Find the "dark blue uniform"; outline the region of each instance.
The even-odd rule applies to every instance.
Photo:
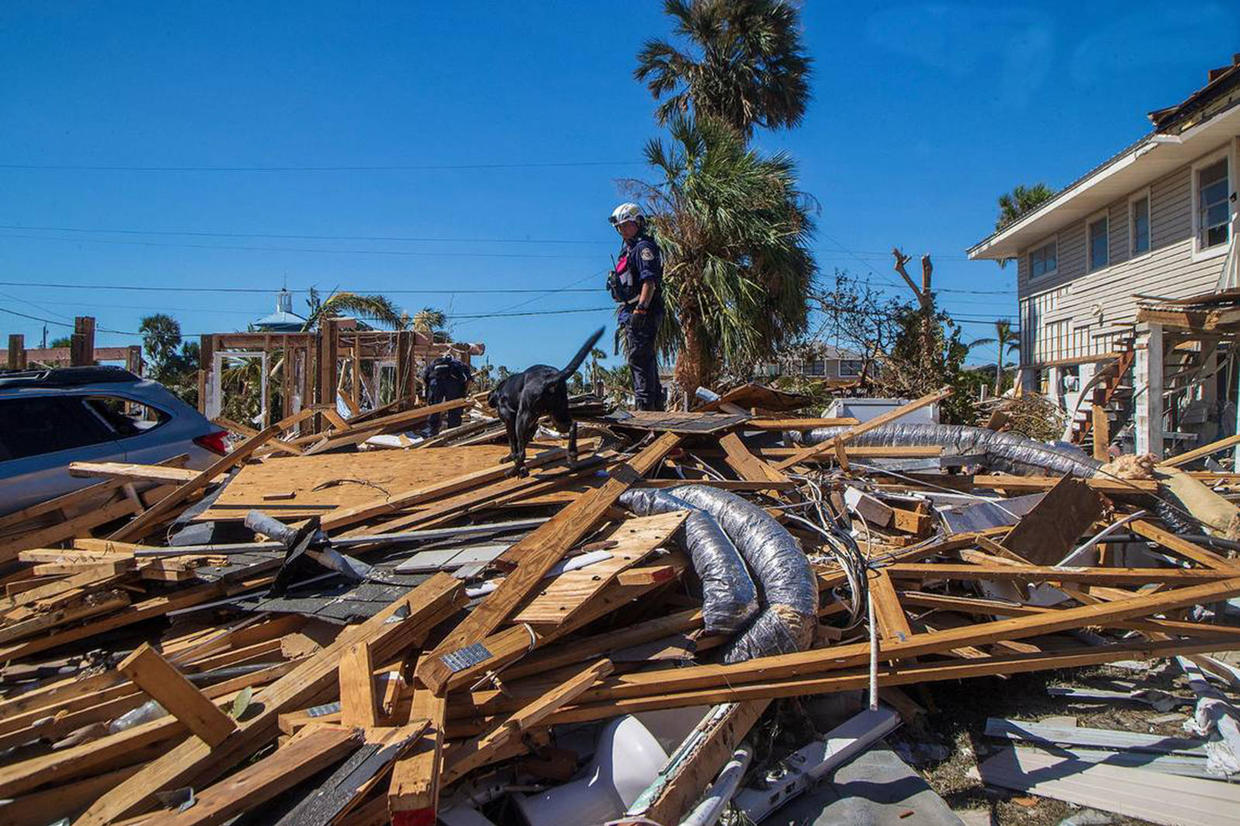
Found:
[[[633,378],[636,407],[641,410],[662,410],[664,402],[662,388],[659,381],[656,347],[656,334],[665,312],[661,284],[663,271],[660,250],[652,238],[643,230],[631,239],[624,241],[616,264],[612,292],[613,298],[619,303],[618,322],[624,331],[627,356]],[[654,282],[655,288],[645,313],[637,312],[642,286],[645,282]]]
[[[433,404],[463,398],[466,394],[467,387],[472,378],[471,368],[462,362],[447,355],[443,355],[428,363],[423,371],[422,376],[428,403]],[[447,412],[446,417],[448,428],[460,427],[462,416],[462,409],[458,408]],[[437,434],[440,429],[441,414],[435,413],[429,419],[429,430],[431,435]]]

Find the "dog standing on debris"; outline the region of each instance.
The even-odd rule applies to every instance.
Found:
[[[504,422],[511,451],[502,461],[514,461],[513,476],[528,476],[525,464],[526,447],[536,432],[539,420],[545,415],[550,416],[559,431],[569,435],[569,463],[577,462],[577,427],[571,416],[568,404],[567,381],[578,369],[604,332],[604,328],[599,328],[580,349],[564,369],[539,364],[508,377],[493,390],[488,399],[489,404]]]

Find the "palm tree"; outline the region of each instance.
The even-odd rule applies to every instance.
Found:
[[[810,212],[817,205],[798,189],[793,162],[784,154],[765,157],[747,148],[741,135],[716,119],[675,115],[670,124],[670,146],[657,139],[647,145],[646,159],[664,179],[656,184],[633,184],[650,202],[651,221],[664,256],[664,287],[670,310],[660,333],[664,352],[676,352],[676,381],[690,397],[699,385],[709,384],[723,368],[744,376],[756,361],[767,359],[804,332],[808,311],[808,296],[817,267],[808,246],[814,227]]]
[[[1018,334],[1012,329],[1010,321],[998,318],[994,323],[996,333],[994,337],[981,338],[969,343],[967,347],[971,350],[979,347],[997,344],[998,358],[996,367],[995,394],[1000,395],[1003,389],[1005,364],[1004,359],[1006,355],[1019,350]]]
[[[1019,184],[1011,192],[1002,194],[998,199],[1000,211],[996,221],[996,231],[1000,230],[1034,208],[1054,197],[1054,192],[1044,183],[1040,182],[1028,187]]]
[[[387,328],[398,330],[407,328],[409,323],[408,316],[399,310],[392,301],[384,296],[376,294],[365,295],[348,292],[333,292],[323,300],[316,289],[311,287],[307,301],[310,311],[301,331],[309,332],[318,328],[324,319],[352,315],[364,320],[370,324],[377,324]]]
[[[441,340],[448,340],[446,333],[442,329],[446,323],[446,316],[442,310],[429,307],[425,307],[413,315],[413,329],[424,334],[433,341]]]
[[[590,381],[592,388],[596,388],[600,380],[600,362],[607,357],[606,352],[598,348],[593,348],[589,354],[590,362]]]
[[[794,127],[802,121],[810,95],[808,83],[812,61],[806,54],[800,33],[799,10],[784,0],[665,0],[664,12],[675,20],[675,33],[687,42],[683,49],[663,40],[649,39],[639,53],[635,79],[646,84],[655,99],[671,94],[655,111],[660,125],[669,121],[674,114],[713,115],[748,138],[755,126],[773,129]]]

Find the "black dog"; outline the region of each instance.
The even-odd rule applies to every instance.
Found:
[[[490,394],[488,402],[498,413],[505,425],[511,452],[503,461],[514,461],[513,476],[525,476],[529,473],[524,464],[527,445],[536,432],[539,419],[548,414],[561,432],[569,435],[569,461],[574,464],[577,459],[576,425],[571,418],[568,403],[567,381],[578,369],[604,332],[604,328],[599,328],[580,349],[565,368],[559,369],[546,365],[536,365],[505,379]]]

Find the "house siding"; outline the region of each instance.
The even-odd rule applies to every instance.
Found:
[[[1137,320],[1137,294],[1182,298],[1214,291],[1225,261],[1222,256],[1193,261],[1192,214],[1192,164],[1185,165],[1149,185],[1151,251],[1129,259],[1129,197],[1145,191],[1139,190],[1107,206],[1110,262],[1106,267],[1091,273],[1087,272],[1086,218],[1058,232],[1058,270],[1048,277],[1031,280],[1028,273],[1028,253],[1050,239],[1043,239],[1023,251],[1018,263],[1018,286],[1023,364],[1033,366],[1061,360],[1097,355],[1110,351]],[[1237,170],[1231,170],[1234,187]]]

